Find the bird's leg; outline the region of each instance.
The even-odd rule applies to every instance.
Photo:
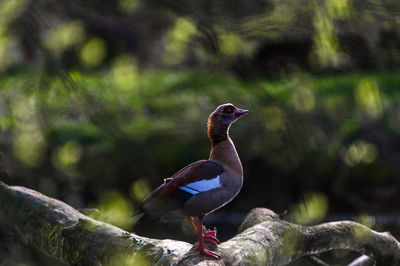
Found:
[[[198,231],[196,226],[194,222],[194,220],[192,216],[186,216],[186,221],[191,225],[193,230],[194,230],[195,234],[197,235],[198,232],[196,231]]]
[[[208,243],[218,244],[221,242],[217,239],[216,234],[216,230],[204,230],[205,228],[206,227],[202,226],[201,231],[203,235],[203,240]],[[192,227],[196,235],[198,234],[198,229],[195,224],[192,216],[186,216],[186,220]],[[202,232],[206,231],[205,232],[205,233]]]
[[[217,259],[220,259],[221,257],[219,254],[212,251],[208,249],[205,249],[204,244],[204,239],[205,235],[203,235],[203,220],[204,216],[203,215],[198,217],[197,234],[198,245],[197,250],[202,253]]]

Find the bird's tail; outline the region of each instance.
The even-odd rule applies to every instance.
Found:
[[[158,208],[157,199],[156,197],[158,193],[162,186],[160,186],[147,196],[139,205],[133,212],[132,214],[134,221],[135,224],[153,223],[159,220],[162,215],[160,211],[162,212],[163,208],[162,207]]]

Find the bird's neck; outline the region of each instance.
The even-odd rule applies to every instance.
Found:
[[[229,139],[229,131],[230,125],[228,125],[220,123],[216,123],[212,124],[209,118],[208,131],[208,135],[210,140],[213,147],[220,143]]]
[[[243,175],[243,171],[241,162],[237,152],[233,143],[229,137],[228,134],[226,139],[217,143],[218,144],[213,144],[211,150],[209,159],[212,160],[216,161],[230,168],[235,171],[235,172],[241,176]]]

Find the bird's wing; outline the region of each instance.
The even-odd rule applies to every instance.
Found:
[[[161,199],[168,199],[175,195],[180,190],[185,191],[192,195],[202,192],[210,190],[221,186],[220,181],[220,175],[224,172],[224,168],[222,164],[216,162],[211,160],[200,160],[189,165],[179,171],[175,174],[169,179],[167,179],[161,190],[159,192],[157,196]]]
[[[160,216],[170,211],[178,209],[191,197],[196,194],[202,192],[217,188],[221,186],[220,180],[220,176],[224,171],[224,166],[221,164],[211,160],[200,160],[185,167],[176,173],[170,178],[164,179],[164,184],[163,184],[149,194],[139,207],[138,211],[150,214],[156,216]]]

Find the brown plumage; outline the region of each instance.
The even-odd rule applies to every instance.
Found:
[[[228,203],[237,195],[241,188],[243,183],[243,169],[238,155],[234,145],[229,136],[229,127],[241,116],[249,111],[240,109],[229,103],[217,106],[215,111],[211,113],[208,119],[208,134],[212,146],[209,159],[195,162],[185,167],[169,178],[164,179],[164,183],[152,192],[148,196],[139,207],[139,211],[150,216],[161,216],[170,211],[178,209],[187,216],[187,220],[193,227],[196,233],[199,244],[197,249],[201,252],[212,257],[217,258],[221,257],[216,253],[204,248],[204,241],[214,243],[219,243],[214,231],[209,231],[203,234],[203,226],[202,224],[204,216],[220,208]],[[197,227],[194,223],[193,216],[197,216],[198,220]]]

